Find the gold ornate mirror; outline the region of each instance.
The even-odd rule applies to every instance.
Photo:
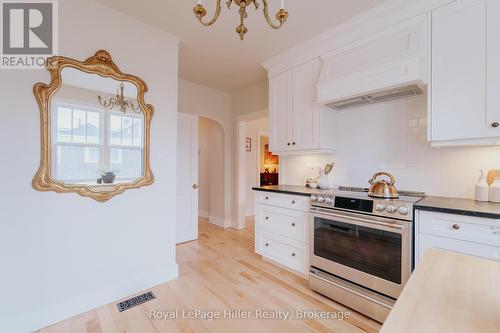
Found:
[[[103,202],[127,190],[152,184],[154,179],[150,166],[150,129],[153,112],[153,106],[144,103],[144,95],[148,89],[144,81],[137,77],[122,73],[112,60],[108,52],[101,50],[84,62],[64,57],[53,57],[48,59],[46,66],[51,75],[51,84],[37,83],[34,87],[34,93],[40,109],[41,121],[41,157],[40,166],[32,182],[34,188],[40,191],[73,192]]]

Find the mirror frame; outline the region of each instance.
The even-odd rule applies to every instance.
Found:
[[[41,145],[40,166],[32,181],[33,189],[40,191],[52,191],[60,193],[76,193],[82,196],[91,198],[100,202],[104,202],[129,189],[134,189],[153,184],[154,178],[150,164],[150,134],[151,122],[154,112],[153,106],[145,103],[144,96],[148,89],[146,83],[138,77],[123,73],[114,63],[110,54],[104,50],[98,50],[95,55],[82,62],[71,58],[55,56],[48,59],[45,66],[51,76],[51,84],[37,83],[32,88],[40,110],[41,132]],[[76,69],[89,74],[97,74],[103,77],[110,78],[120,81],[130,82],[136,86],[138,94],[137,101],[143,112],[144,116],[143,176],[135,181],[130,183],[102,185],[97,186],[87,185],[75,185],[67,184],[52,178],[51,153],[51,101],[53,96],[62,86],[62,70],[67,67]]]

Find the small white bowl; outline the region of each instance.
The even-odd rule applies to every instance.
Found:
[[[315,183],[309,183],[309,187],[312,189],[317,189],[319,185],[317,182]]]

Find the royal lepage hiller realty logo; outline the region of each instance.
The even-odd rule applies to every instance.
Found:
[[[39,69],[44,67],[47,58],[57,54],[57,0],[13,1],[1,0],[1,25],[2,29],[1,38],[1,57],[0,68],[5,69]]]

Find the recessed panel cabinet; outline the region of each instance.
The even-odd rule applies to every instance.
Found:
[[[270,126],[270,147],[273,153],[284,155],[303,152],[326,151],[333,151],[333,141],[330,136],[332,131],[322,130],[321,121],[333,116],[334,111],[323,109],[316,103],[317,89],[320,67],[320,59],[316,59],[269,78],[270,92],[269,112]]]
[[[432,11],[432,48],[431,86],[429,100],[429,140],[435,146],[479,144],[492,144],[500,142],[500,0],[458,0]]]

